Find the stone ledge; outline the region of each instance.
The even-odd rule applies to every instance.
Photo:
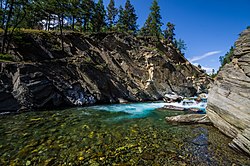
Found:
[[[186,115],[180,115],[171,117],[167,117],[164,119],[168,122],[175,122],[179,123],[194,124],[194,123],[201,124],[211,124],[211,122],[207,115],[203,114],[188,114]]]

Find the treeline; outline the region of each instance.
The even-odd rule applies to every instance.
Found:
[[[234,54],[234,46],[231,46],[230,50],[224,55],[226,56],[221,56],[219,57],[219,61],[221,65],[221,67],[220,68],[224,66],[232,61],[232,58]]]
[[[125,6],[115,7],[115,0],[111,0],[106,9],[103,3],[103,0],[99,0],[96,2],[93,0],[0,0],[0,28],[4,30],[3,36],[3,40],[1,44],[2,49],[2,53],[6,53],[8,50],[8,42],[9,44],[15,30],[20,28],[29,29],[36,29],[49,31],[54,29],[60,30],[62,42],[63,43],[63,30],[69,30],[81,32],[98,32],[115,31],[126,32],[143,36],[148,36],[155,37],[158,39],[165,39],[166,43],[172,43],[181,50],[185,48],[185,43],[181,40],[175,40],[174,35],[175,25],[169,22],[166,25],[167,29],[162,31],[161,27],[163,24],[161,20],[162,18],[160,14],[160,7],[157,0],[153,0],[150,10],[150,13],[143,27],[139,30],[137,23],[137,16],[134,7],[129,0],[126,0]]]
[[[220,66],[217,72],[215,73],[214,69],[213,68],[211,75],[209,75],[213,78],[215,78],[218,74],[220,70],[221,72],[222,67],[224,67],[224,66],[232,61],[234,54],[234,52],[235,46],[231,46],[229,50],[224,56],[220,56],[219,58]]]

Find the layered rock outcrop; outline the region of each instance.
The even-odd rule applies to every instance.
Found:
[[[232,143],[231,141],[230,146],[234,148],[245,152],[250,155],[250,94],[250,29],[246,29],[248,30],[243,31],[238,39],[235,44],[236,47],[234,51],[234,55],[231,63],[227,64],[222,68],[217,77],[209,92],[207,112],[208,116],[217,128],[227,135],[233,138]]]
[[[0,112],[7,111],[28,110],[42,108],[56,108],[64,106],[82,106],[97,103],[115,103],[121,101],[149,101],[162,99],[164,94],[173,91],[181,95],[190,96],[195,94],[198,88],[189,78],[193,77],[197,78],[204,74],[198,68],[192,65],[171,45],[167,46],[157,41],[147,38],[140,38],[120,33],[101,33],[88,35],[84,35],[77,33],[70,33],[64,34],[64,52],[61,48],[60,35],[52,32],[41,32],[37,33],[21,33],[15,36],[11,45],[11,51],[17,62],[0,62]]]

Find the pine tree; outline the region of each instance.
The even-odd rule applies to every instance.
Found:
[[[110,2],[107,8],[107,12],[108,12],[107,16],[108,22],[108,27],[110,28],[115,25],[115,19],[118,13],[118,11],[115,7],[115,3],[114,0],[110,0]]]
[[[151,31],[149,27],[152,21],[152,19],[151,15],[149,15],[145,23],[144,22],[144,26],[141,28],[139,33],[141,34],[139,35],[146,36],[150,36],[151,35]]]
[[[80,0],[70,0],[69,3],[70,1],[68,9],[69,15],[71,22],[71,28],[74,32],[75,28],[75,23],[76,19],[80,16],[80,10],[81,12],[80,7]]]
[[[135,12],[135,10],[133,6],[130,2],[130,0],[127,0],[125,4],[125,8],[124,9],[120,8],[119,17],[119,23],[120,29],[121,27],[123,31],[133,31],[131,32],[136,33],[138,27],[137,24],[137,20],[138,18]]]
[[[44,13],[42,8],[40,6],[38,9],[37,4],[34,0],[33,3],[31,3],[25,7],[26,11],[26,15],[22,21],[19,26],[20,27],[24,28],[29,29],[41,28],[43,26],[38,26],[40,25],[40,21],[45,19]],[[23,10],[22,10],[23,12],[25,11]]]
[[[79,22],[82,22],[83,26],[83,31],[87,31],[88,30],[88,26],[93,17],[94,9],[95,8],[95,4],[93,0],[82,0],[81,7],[82,10],[81,11],[82,19],[79,19]]]
[[[2,25],[1,25],[4,31],[2,43],[1,53],[6,53],[8,52],[11,40],[12,40],[13,34],[15,30],[25,18],[27,13],[27,9],[26,9],[29,4],[30,3],[26,0],[6,0],[5,3],[2,0],[1,5],[4,5],[0,7],[4,10],[1,12],[5,15],[2,15]],[[9,29],[11,26],[11,30]]]
[[[92,25],[92,28],[94,32],[100,32],[103,27],[105,27],[106,23],[105,21],[106,13],[103,3],[103,0],[99,0],[97,4],[95,6],[93,17],[91,21]]]
[[[225,64],[230,63],[234,54],[234,48],[232,45],[230,49],[225,55],[226,56],[221,56],[220,55],[219,60],[221,64],[221,66],[222,68]]]
[[[164,32],[164,37],[168,44],[169,43],[173,43],[174,41],[175,32],[174,34],[175,26],[175,25],[169,22],[167,24],[167,27],[165,31]]]
[[[161,32],[161,26],[163,25],[161,21],[162,18],[160,14],[160,8],[158,4],[158,1],[156,0],[154,0],[151,7],[150,8],[151,11],[145,23],[143,28],[142,28],[144,32],[148,32],[149,33],[145,35],[156,36],[158,38],[160,37],[162,33],[161,34],[162,30]]]
[[[64,40],[63,31],[64,23],[65,15],[67,12],[67,7],[66,9],[68,2],[67,0],[54,0],[57,2],[55,3],[58,8],[59,6],[58,10],[55,10],[55,13],[58,17],[59,28],[60,32],[61,40],[61,47],[63,53],[64,51]]]
[[[122,6],[119,6],[118,15],[118,23],[117,21],[116,29],[119,31],[123,29],[124,29],[123,26],[123,15],[124,11],[123,13],[124,10]]]
[[[64,13],[66,9],[64,8],[66,3],[65,0],[58,1],[56,0],[34,0],[32,6],[32,7],[35,12],[32,12],[39,21],[36,21],[41,23],[42,19],[43,20],[47,23],[45,23],[45,30],[49,30],[48,31],[54,28],[56,28],[57,25],[61,26],[61,22],[59,21],[59,17],[63,15],[64,18]],[[32,18],[32,14],[30,11],[27,19],[28,22],[31,16]],[[30,25],[28,26],[33,26],[31,25]]]
[[[174,38],[174,42],[173,42],[175,47],[184,55],[184,52],[187,48],[184,40],[180,39],[178,39],[178,40]]]

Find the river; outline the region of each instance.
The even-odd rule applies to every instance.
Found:
[[[141,103],[139,104],[127,104],[96,106],[81,108],[76,108],[61,110],[57,110],[30,112],[13,115],[8,115],[0,116],[0,165],[94,165],[180,165],[250,165],[248,158],[246,156],[239,154],[228,147],[228,143],[232,140],[219,132],[216,128],[206,125],[185,125],[168,123],[163,119],[168,116],[183,114],[185,112],[156,110],[165,104],[163,103]]]

